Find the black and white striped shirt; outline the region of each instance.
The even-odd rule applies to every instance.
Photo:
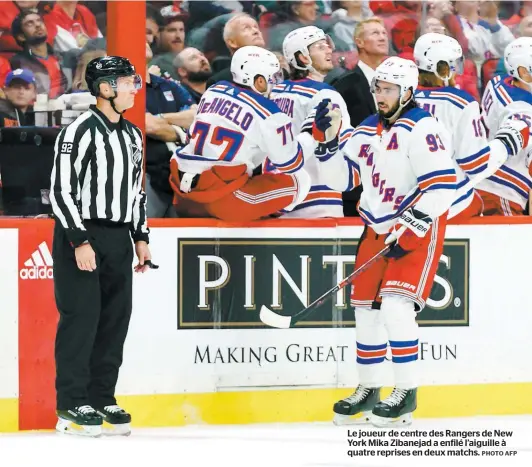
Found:
[[[50,199],[55,217],[67,231],[68,240],[76,247],[88,239],[83,220],[95,219],[123,223],[131,223],[131,231],[134,241],[148,241],[148,233],[146,210],[146,196],[142,188],[143,168],[143,147],[142,134],[136,126],[123,118],[117,123],[112,123],[94,105],[59,133],[55,144],[55,156],[51,179]]]

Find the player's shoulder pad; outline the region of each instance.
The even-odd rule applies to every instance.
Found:
[[[375,114],[368,117],[359,124],[355,129],[352,136],[361,135],[372,136],[377,134],[377,126],[379,122],[379,115]]]
[[[446,87],[444,87],[426,90],[421,89],[416,92],[416,97],[425,97],[425,94],[431,98],[447,102],[459,108],[460,109],[464,109],[470,103],[476,101],[470,94],[465,91],[449,86]]]
[[[265,119],[274,114],[281,113],[281,111],[275,102],[254,91],[243,88],[227,81],[221,81],[208,88],[209,91],[227,95],[247,104],[252,107],[257,114],[262,118]]]
[[[512,85],[511,82],[512,78],[509,76],[505,76],[507,77],[502,77],[499,81],[494,84],[494,88],[496,96],[501,103],[506,106],[513,102],[520,101],[532,104],[532,94],[528,91],[517,87]]]
[[[274,88],[274,92],[288,92],[300,95],[306,97],[311,98],[317,95],[322,89],[327,89],[336,90],[326,83],[319,82],[309,79],[304,79],[302,80],[287,80],[282,83]],[[279,90],[282,85],[283,89]]]
[[[400,118],[395,122],[393,126],[403,128],[410,132],[414,129],[416,123],[424,119],[429,118],[435,120],[433,116],[427,111],[418,107],[409,109],[409,110],[402,114]]]

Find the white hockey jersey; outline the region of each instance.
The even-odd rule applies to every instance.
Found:
[[[301,80],[287,80],[277,85],[273,89],[270,97],[284,113],[292,119],[294,129],[299,134],[302,129],[311,130],[313,118],[317,105],[324,99],[329,98],[333,104],[337,104],[341,110],[343,119],[342,128],[350,127],[350,117],[344,100],[340,94],[328,84],[309,79]],[[312,184],[310,192],[306,199],[291,212],[284,215],[284,217],[313,218],[324,217],[343,217],[343,211],[342,194],[328,188],[319,171],[319,166],[314,157],[310,157],[305,160],[305,169],[310,175]],[[268,171],[272,168],[267,164],[264,170]]]
[[[479,104],[467,92],[448,86],[450,87],[426,88],[418,87],[415,96],[419,106],[429,112],[443,124],[447,131],[443,141],[448,141],[448,148],[451,149],[457,175],[457,198],[454,202],[449,212],[449,219],[457,215],[469,206],[473,200],[474,192],[473,187],[483,179],[491,175],[506,161],[508,154],[504,145],[498,139],[489,145],[481,119]]]
[[[496,131],[510,118],[519,118],[531,125],[532,119],[532,94],[511,84],[512,78],[507,76],[502,78],[497,76],[488,83],[482,99],[482,111],[483,119],[489,132],[489,137],[493,137]],[[483,190],[519,204],[524,209],[528,200],[530,191],[532,187],[532,178],[526,166],[526,155],[532,149],[532,145],[530,142],[528,147],[524,149],[516,156],[508,158],[507,162],[491,176],[477,185],[478,189]]]
[[[366,224],[370,225],[377,234],[386,234],[394,224],[401,213],[412,206],[434,218],[438,217],[446,212],[454,200],[456,189],[456,174],[450,152],[445,146],[440,135],[443,129],[441,124],[427,112],[417,107],[405,112],[389,129],[383,129],[378,116],[374,115],[366,119],[354,131],[350,129],[343,131],[338,151],[332,154],[317,154],[318,162],[328,169],[323,173],[328,174],[327,184],[331,187],[342,191],[351,189],[361,183],[363,187],[359,208],[360,215]]]
[[[228,82],[221,82],[207,89],[199,103],[195,119],[190,129],[190,142],[175,154],[181,171],[195,174],[199,174],[215,165],[223,165],[232,166],[246,164],[250,175],[255,168],[262,165],[267,155],[278,171],[285,173],[295,173],[304,166],[303,148],[296,136],[291,119],[281,111],[274,102],[259,94]]]

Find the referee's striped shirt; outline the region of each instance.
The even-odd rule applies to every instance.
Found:
[[[148,240],[148,233],[146,210],[146,196],[142,188],[143,166],[143,149],[142,134],[136,126],[123,118],[117,123],[112,123],[94,105],[59,133],[55,145],[55,155],[51,178],[50,199],[54,215],[66,230],[68,239],[73,246],[78,246],[88,239],[83,221],[90,219],[106,220],[118,223],[130,223],[133,241]]]

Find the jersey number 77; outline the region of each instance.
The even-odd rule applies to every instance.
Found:
[[[225,161],[232,161],[236,156],[244,140],[244,136],[242,133],[220,126],[215,126],[213,129],[210,123],[203,122],[198,120],[195,123],[191,133],[191,139],[195,140],[194,154],[199,155],[203,155],[204,148],[206,141],[215,146],[222,146],[225,142],[226,146],[218,159]]]

